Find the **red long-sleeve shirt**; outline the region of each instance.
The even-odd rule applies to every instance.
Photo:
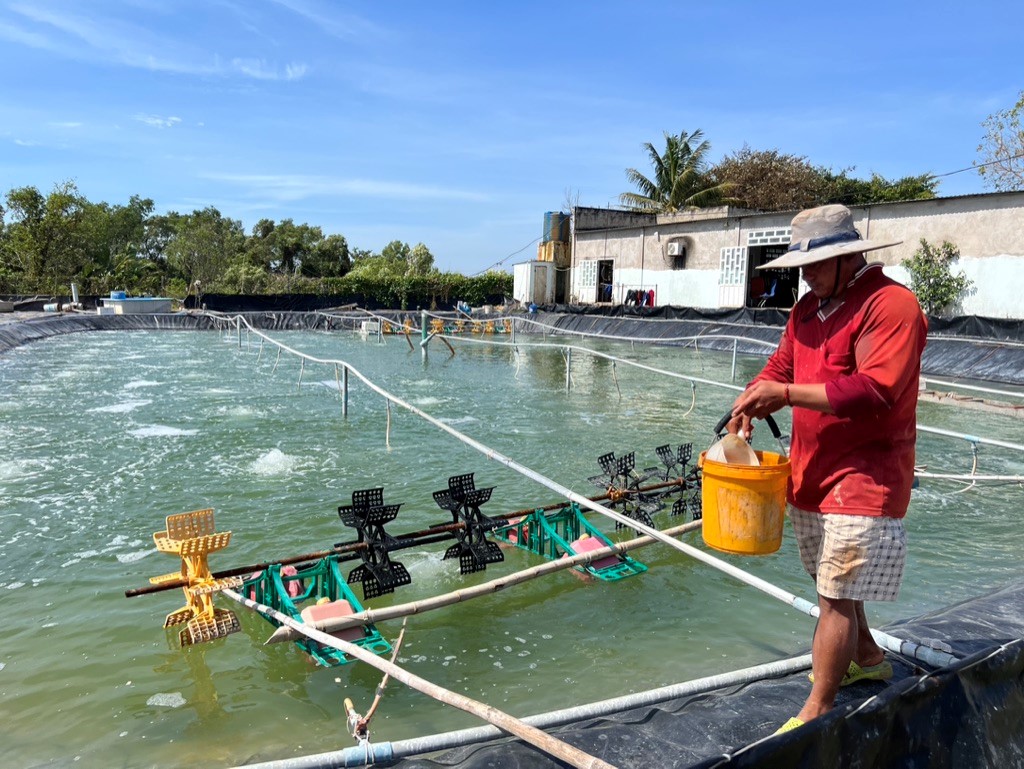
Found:
[[[881,264],[871,264],[859,270],[838,303],[834,300],[823,307],[813,294],[806,294],[792,310],[779,347],[756,379],[798,384],[823,383],[834,415],[797,407],[793,409],[789,501],[803,510],[901,518],[907,513],[912,482],[916,436],[916,411],[921,355],[926,342],[927,322],[912,291],[883,275]]]

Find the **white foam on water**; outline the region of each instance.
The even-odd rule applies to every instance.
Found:
[[[240,418],[256,417],[263,416],[266,412],[249,406],[238,405],[236,406],[225,406],[217,409],[217,413],[224,416]]]
[[[48,468],[47,464],[39,460],[25,459],[17,459],[13,460],[0,461],[0,481],[14,481],[32,478],[45,472]]]
[[[412,403],[419,406],[429,406],[438,405],[444,402],[443,399],[433,396],[424,396],[413,400]]]
[[[227,395],[232,395],[236,394],[236,391],[226,388],[210,388],[206,390],[206,394]]]
[[[264,454],[248,466],[249,471],[257,475],[268,476],[280,475],[289,473],[297,466],[299,458],[286,454],[280,450],[275,448]]]
[[[74,369],[62,369],[50,375],[50,378],[58,380],[63,380],[76,378],[81,376],[81,371]]]
[[[21,588],[26,586],[26,582],[12,582],[5,586],[7,590],[13,590]]]
[[[439,419],[442,423],[450,425],[456,425],[480,422],[480,419],[472,416],[466,415],[468,416],[453,418],[443,418]]]
[[[61,568],[66,568],[79,563],[83,560],[99,555],[99,551],[93,550],[90,550],[78,553],[75,553],[73,557],[67,561],[61,564]]]
[[[328,380],[321,380],[308,383],[312,386],[322,386],[328,389],[341,392],[340,383],[333,379]]]
[[[153,550],[143,550],[130,553],[121,553],[116,556],[117,560],[121,563],[133,563],[141,560],[152,554]]]
[[[134,380],[125,384],[122,389],[129,390],[150,387],[156,387],[161,386],[162,383],[150,380]]]
[[[416,552],[403,551],[399,557],[415,580],[422,584],[440,589],[450,582],[452,565],[452,561],[441,560],[445,550],[436,552],[428,552],[424,551]]]
[[[146,702],[147,706],[158,707],[178,708],[186,705],[186,700],[179,691],[172,693],[159,693],[152,696]]]
[[[151,404],[152,400],[131,400],[115,404],[88,409],[88,413],[128,413],[143,406]]]
[[[199,430],[191,429],[184,429],[161,425],[151,425],[128,431],[130,435],[141,438],[160,437],[175,437],[196,435]]]

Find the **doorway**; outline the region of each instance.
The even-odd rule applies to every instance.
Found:
[[[770,245],[750,247],[747,306],[753,308],[789,309],[795,304],[799,286],[799,268],[788,268],[764,270],[755,268],[787,253],[788,247],[783,245]]]
[[[598,268],[597,293],[595,301],[599,303],[611,303],[613,299],[613,260],[609,259],[602,259],[598,261]]]

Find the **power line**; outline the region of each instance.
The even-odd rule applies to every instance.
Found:
[[[952,175],[989,166],[1014,160],[1024,158],[1024,152],[1023,152],[1016,155],[980,164],[973,165],[969,167],[941,174],[933,174],[931,178],[938,178]]]
[[[538,236],[516,251],[511,253],[492,265],[470,276],[471,277],[475,277],[483,274],[492,269],[501,265],[510,258],[520,253],[539,241],[542,237]]]

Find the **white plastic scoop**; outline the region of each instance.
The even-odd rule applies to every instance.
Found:
[[[760,463],[755,453],[748,443],[737,435],[728,432],[723,438],[712,445],[706,453],[706,459],[727,464],[760,466]]]

